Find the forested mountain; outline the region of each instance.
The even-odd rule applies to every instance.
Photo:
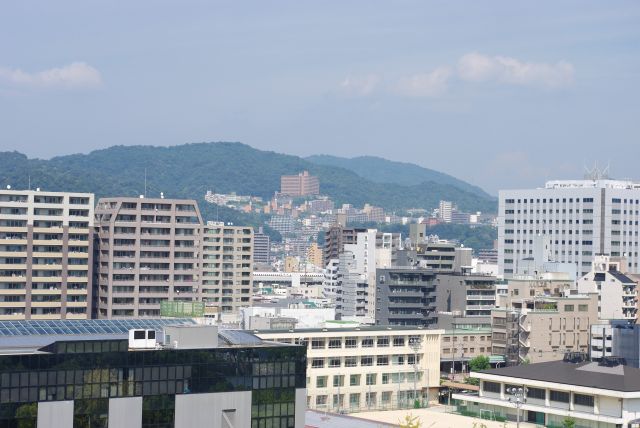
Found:
[[[410,186],[428,182],[432,182],[445,185],[450,185],[466,191],[473,192],[487,198],[493,197],[480,188],[450,175],[411,163],[392,161],[378,157],[370,156],[363,156],[351,158],[346,158],[327,155],[314,155],[304,158],[309,161],[321,165],[329,165],[341,167],[352,171],[364,178],[379,183],[393,183]]]
[[[0,186],[10,185],[18,189],[27,188],[30,179],[31,186],[54,191],[94,192],[97,196],[135,196],[145,193],[145,170],[148,196],[158,196],[162,191],[166,197],[191,198],[199,201],[207,219],[215,219],[215,209],[202,201],[207,190],[261,196],[269,199],[279,188],[280,175],[295,174],[305,169],[320,177],[321,192],[333,198],[337,204],[348,203],[358,206],[369,203],[391,211],[417,207],[426,208],[436,207],[440,199],[453,200],[462,210],[494,212],[497,204],[493,199],[477,193],[467,191],[453,185],[431,182],[409,186],[391,183],[379,183],[368,180],[347,169],[329,165],[319,165],[295,156],[257,150],[245,144],[224,142],[190,144],[168,147],[140,146],[117,146],[89,153],[55,157],[49,160],[31,159],[19,152],[0,152]],[[261,220],[256,216],[245,216],[229,210],[218,210],[219,220],[257,223]]]

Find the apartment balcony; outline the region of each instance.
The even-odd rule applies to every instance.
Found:
[[[26,239],[20,239],[6,238],[4,239],[0,239],[0,244],[9,245],[24,245],[28,244]]]
[[[50,302],[38,302],[32,301],[31,303],[31,307],[34,308],[57,308],[61,306],[61,302],[60,301]]]
[[[9,307],[13,308],[14,307],[19,308],[23,308],[26,306],[26,302],[22,301],[18,302],[1,302],[0,300],[0,308],[5,308]]]
[[[2,321],[17,320],[21,320],[25,319],[25,314],[24,312],[20,313],[16,312],[17,313],[5,314],[0,314],[0,320]]]
[[[486,304],[482,305],[475,304],[477,305],[468,305],[467,303],[466,308],[467,311],[474,310],[490,310],[495,308],[495,304],[487,305]]]
[[[25,251],[0,251],[0,257],[9,257],[22,258],[26,258],[27,256],[27,252]],[[0,244],[4,243],[0,240]]]
[[[33,252],[32,257],[35,258],[62,258],[63,256],[62,252]]]
[[[65,318],[68,319],[75,320],[79,320],[88,319],[88,315],[86,313],[82,314],[70,313],[66,313]]]
[[[84,308],[88,307],[88,302],[84,301],[85,302],[66,302],[66,306],[70,308],[77,308],[81,307]]]
[[[58,233],[63,233],[64,231],[62,227],[34,227],[33,229],[33,233],[47,233],[51,234]]]
[[[54,320],[62,318],[60,313],[52,313],[50,314],[32,314],[31,317],[32,320]],[[83,317],[86,318],[86,315]]]
[[[26,293],[26,289],[22,288],[23,289],[0,289],[0,296],[7,295],[25,295]]]
[[[75,289],[67,288],[67,295],[87,295],[87,290],[85,289]]]
[[[33,240],[33,244],[34,246],[38,245],[47,246],[60,246],[64,245],[62,240],[53,239],[51,240]]]
[[[62,291],[61,289],[55,288],[52,288],[48,289],[33,289],[31,290],[31,294],[35,296],[38,295],[60,295]]]

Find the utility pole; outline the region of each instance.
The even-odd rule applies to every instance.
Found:
[[[417,401],[419,403],[417,396],[417,384],[418,362],[418,352],[422,347],[421,339],[418,337],[414,337],[409,340],[409,345],[414,352],[414,377],[413,381],[414,391],[413,395],[414,401],[414,408]],[[427,392],[429,387],[427,383]]]
[[[528,391],[526,387],[515,387],[511,388],[507,388],[506,392],[512,396],[508,399],[516,408],[517,428],[520,428],[520,410],[522,405],[526,403],[527,393]]]

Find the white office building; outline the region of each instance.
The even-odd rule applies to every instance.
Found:
[[[629,181],[602,179],[548,181],[543,188],[499,191],[498,252],[499,272],[508,278],[517,273],[519,264],[534,254],[536,236],[548,236],[550,261],[574,264],[576,276],[581,277],[589,272],[595,255],[626,256],[628,260],[628,268],[631,273],[638,273],[638,242],[640,199],[640,183]]]

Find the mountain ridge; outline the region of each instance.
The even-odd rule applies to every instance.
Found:
[[[391,183],[379,183],[365,179],[350,170],[336,166],[319,165],[296,156],[255,149],[243,143],[219,142],[215,143],[192,143],[174,146],[119,145],[82,154],[57,156],[47,160],[30,158],[19,152],[0,152],[0,185],[11,185],[15,188],[40,187],[46,190],[93,192],[98,198],[104,196],[136,196],[144,193],[146,171],[147,191],[158,195],[161,191],[168,197],[195,199],[206,208],[203,199],[207,190],[229,193],[248,194],[269,198],[279,189],[280,175],[297,173],[306,170],[320,177],[321,193],[330,196],[337,204],[348,203],[358,206],[368,203],[382,207],[389,211],[401,211],[410,208],[434,208],[442,198],[454,201],[464,210],[495,212],[497,205],[495,201],[472,192],[468,192],[451,185],[431,182],[408,186]]]
[[[469,183],[451,175],[412,163],[389,160],[381,157],[365,155],[349,158],[323,154],[306,156],[304,159],[317,164],[338,166],[352,171],[364,178],[378,183],[392,183],[404,185],[414,185],[432,181],[437,183],[452,185],[466,191],[475,192],[487,198],[495,198],[480,187]]]

